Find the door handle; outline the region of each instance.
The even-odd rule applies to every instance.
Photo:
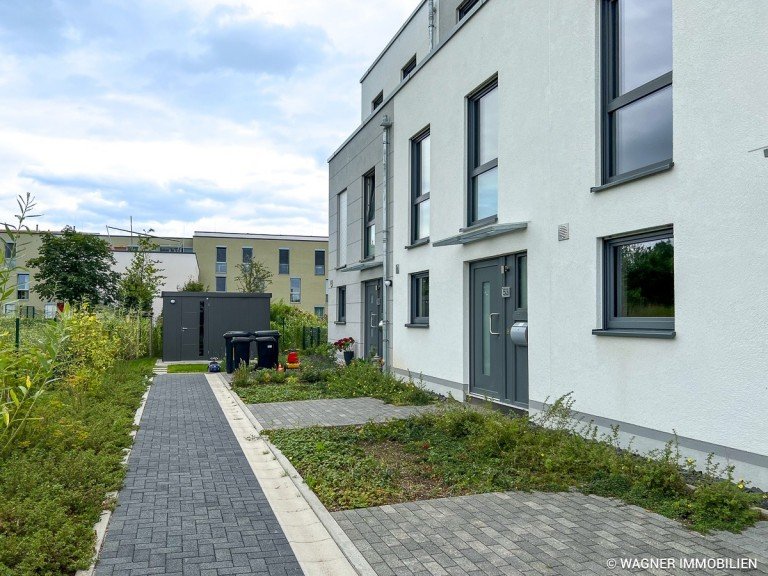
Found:
[[[189,328],[185,327],[180,328],[183,330],[181,331],[184,331],[189,330],[187,329]]]
[[[377,315],[375,314],[371,314],[371,318],[369,326],[371,328],[376,328],[377,326],[374,320],[374,319]]]
[[[500,332],[494,332],[492,328],[493,322],[493,317],[496,316],[500,316],[500,313],[490,313],[489,316],[489,333],[492,335],[500,335]]]

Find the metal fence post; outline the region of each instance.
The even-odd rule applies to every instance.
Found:
[[[15,345],[16,349],[20,349],[20,318],[16,316],[15,321]]]

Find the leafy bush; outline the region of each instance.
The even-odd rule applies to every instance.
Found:
[[[412,381],[406,381],[391,375],[382,373],[377,365],[357,359],[345,368],[334,372],[328,380],[328,392],[339,397],[345,398],[362,397],[373,397],[381,399],[389,403],[401,405],[422,405],[432,403],[437,399],[435,395],[419,387]]]
[[[304,328],[321,328],[321,336],[327,333],[327,328],[322,319],[295,306],[287,304],[282,300],[270,304],[270,325],[272,330],[278,330],[280,334],[280,346],[281,350],[302,349],[304,342]]]

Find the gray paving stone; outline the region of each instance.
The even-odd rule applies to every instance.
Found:
[[[349,399],[328,399],[271,403],[252,404],[247,406],[262,426],[267,429],[301,428],[315,426],[329,427],[364,424],[368,422],[383,422],[394,419],[401,419],[433,410],[436,406],[395,406],[387,404],[380,400],[368,397]]]
[[[102,554],[96,568],[96,576],[133,576],[157,574],[197,575],[262,574],[272,576],[301,575],[302,571],[204,376],[199,374],[157,375],[146,404],[129,462],[125,484],[118,497],[118,506],[110,522]]]
[[[501,494],[485,494],[407,503],[359,510],[337,512],[332,515],[378,573],[408,576],[419,574],[492,574],[580,576],[631,573],[620,568],[610,568],[608,561],[623,558],[675,558],[679,564],[682,558],[748,558],[757,560],[758,568],[748,574],[768,574],[768,522],[762,522],[740,534],[718,533],[703,535],[688,530],[676,522],[619,501],[575,493],[554,494],[509,492]],[[741,574],[741,571],[715,570],[705,572],[676,569],[673,574]],[[361,526],[386,526],[380,537]],[[411,556],[404,558],[403,549]],[[652,574],[665,572],[647,570]]]

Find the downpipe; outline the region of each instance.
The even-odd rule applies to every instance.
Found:
[[[382,212],[383,225],[382,234],[383,257],[382,308],[382,339],[383,347],[382,356],[384,373],[389,373],[391,368],[391,362],[389,348],[390,341],[388,296],[391,280],[389,273],[389,232],[388,209],[388,168],[389,134],[393,122],[385,114],[380,125],[383,129],[382,141],[383,165],[384,176],[382,194],[383,207]]]

